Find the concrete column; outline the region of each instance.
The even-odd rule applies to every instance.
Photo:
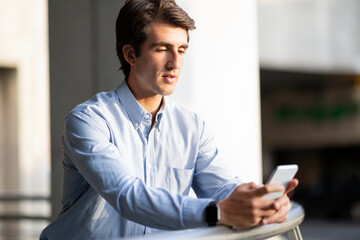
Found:
[[[117,86],[123,79],[122,73],[118,71],[119,65],[116,54],[115,41],[115,24],[119,9],[125,1],[111,0],[102,1],[98,0],[81,0],[77,1],[67,0],[61,1],[49,0],[49,29],[50,63],[51,131],[51,176],[52,216],[55,217],[61,209],[62,185],[62,150],[61,137],[65,118],[72,108],[89,98],[99,91],[107,91]]]

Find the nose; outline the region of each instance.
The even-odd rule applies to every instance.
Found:
[[[183,56],[179,52],[175,51],[171,53],[168,59],[166,66],[169,70],[178,69],[180,69],[182,65],[183,60]]]

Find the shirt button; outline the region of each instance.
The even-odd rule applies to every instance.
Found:
[[[147,231],[150,235],[152,231],[151,230],[151,229],[148,229]]]
[[[137,123],[134,124],[136,128],[137,127],[140,125]]]
[[[148,112],[145,116],[146,119],[149,119],[150,118],[150,114]]]

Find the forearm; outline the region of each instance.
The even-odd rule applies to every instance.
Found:
[[[144,225],[156,228],[168,230],[191,228],[206,226],[202,213],[207,205],[213,199],[198,199],[178,194],[172,194],[163,189],[156,189],[147,187],[139,180],[123,192],[119,198],[119,208],[122,215],[128,219]]]

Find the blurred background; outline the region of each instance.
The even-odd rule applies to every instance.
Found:
[[[279,164],[295,163],[299,165],[298,177],[301,184],[292,197],[305,208],[306,219],[301,228],[305,239],[360,239],[360,114],[360,0],[314,0],[283,0],[259,0],[258,5],[259,47],[261,94],[263,177],[268,176],[273,168]]]
[[[236,0],[177,0],[178,4],[196,20],[197,29],[190,34],[190,46],[180,80],[172,99],[198,113],[207,121],[215,136],[226,161],[232,164],[238,175],[246,181],[264,182],[277,164],[295,163],[299,165],[298,177],[301,184],[291,197],[305,208],[305,222],[300,226],[304,239],[360,239],[360,10],[360,0],[260,0],[256,1]],[[115,20],[124,0],[61,0],[0,0],[0,239],[37,239],[41,231],[58,213],[61,207],[62,159],[61,137],[64,118],[73,107],[99,92],[112,90],[123,80],[115,50]]]

